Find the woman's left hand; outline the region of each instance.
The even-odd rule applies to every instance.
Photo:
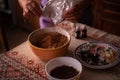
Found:
[[[84,11],[88,6],[89,5],[91,0],[81,0],[83,1],[80,0],[79,3],[78,3],[68,10],[63,13],[62,17],[66,20],[73,22],[77,22],[78,20],[82,18]]]
[[[31,17],[37,16],[41,16],[42,12],[42,10],[40,8],[38,3],[34,0],[18,0],[19,3],[23,10],[23,16],[33,16]]]

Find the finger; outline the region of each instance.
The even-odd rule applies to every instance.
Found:
[[[23,10],[23,16],[26,17],[30,12],[27,8]]]
[[[26,6],[24,9],[23,7],[23,12],[28,13],[28,8]]]
[[[77,19],[77,18],[73,16],[74,17],[69,17],[65,18],[65,20],[72,21],[76,21]]]
[[[72,20],[73,21],[77,21],[83,17],[80,15],[74,15],[69,17],[63,18],[70,21]]]
[[[35,2],[32,2],[31,6],[32,4],[32,6],[35,10],[37,15],[40,16],[41,16],[42,12],[38,4],[34,1]]]
[[[31,13],[30,12],[28,13],[23,12],[23,16],[26,17],[32,17],[35,16]]]
[[[78,21],[75,19],[65,19],[68,21],[76,23]]]
[[[64,12],[64,14],[69,14],[74,12],[74,8],[73,7]]]
[[[29,4],[27,5],[28,13],[29,13],[33,15],[33,16],[37,15],[37,13],[34,8],[34,6],[33,8],[31,4]]]
[[[30,7],[29,3],[27,3],[25,7],[24,5],[23,12],[23,16],[25,16],[30,13],[29,7]]]
[[[68,18],[73,16],[73,17],[77,16],[75,17],[80,16],[82,16],[82,12],[75,12],[70,14],[65,14],[64,13],[63,18]]]
[[[68,14],[72,13],[78,10],[79,11],[79,7],[76,6],[78,5],[75,5],[66,11],[64,12],[67,14]],[[76,9],[77,9],[77,10],[76,10]]]
[[[25,18],[26,14],[23,10],[23,15]]]
[[[67,18],[64,19],[68,20],[76,20],[78,18],[74,17],[71,17]]]
[[[37,15],[37,16],[41,16],[42,12],[39,7],[38,5],[37,7],[37,3],[33,2],[32,2],[30,3],[29,3],[27,7],[30,13],[34,14],[34,16]]]
[[[84,1],[80,1],[72,7],[71,8],[67,10],[65,14],[69,14],[75,12],[82,11],[90,4],[90,0],[86,0]]]
[[[82,13],[83,11],[77,8],[75,12],[75,10],[73,10],[69,12],[70,11],[65,11],[63,14],[63,16],[69,16],[67,17],[74,15],[78,15]]]
[[[26,10],[24,8],[23,15],[23,16],[27,17],[25,16],[31,17],[35,16],[33,12],[32,13],[31,8],[32,7],[28,6],[27,5]]]

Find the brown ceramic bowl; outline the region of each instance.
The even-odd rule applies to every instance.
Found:
[[[70,39],[70,34],[65,30],[59,27],[52,27],[48,28],[38,29],[30,33],[28,37],[29,44],[33,52],[42,60],[47,61],[53,58],[59,57],[65,55],[67,52],[69,45],[70,41],[71,37]],[[45,48],[39,47],[35,45],[36,41],[38,41],[38,38],[41,36],[43,36],[43,34],[48,33],[50,32],[56,32],[61,34],[67,37],[67,41],[63,44],[61,46],[54,48]]]

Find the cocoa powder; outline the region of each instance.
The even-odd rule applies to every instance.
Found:
[[[62,65],[62,66],[57,67],[52,70],[51,69],[50,75],[56,78],[62,79],[66,79],[71,78],[78,74],[80,72],[78,71],[74,68],[71,66]]]

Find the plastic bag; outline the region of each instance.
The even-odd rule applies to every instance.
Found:
[[[70,8],[80,1],[84,1],[82,0],[49,0],[46,5],[45,7],[44,5],[43,12],[43,16],[46,17],[50,17],[55,25],[56,24],[57,24],[64,20],[62,17],[62,13]]]

